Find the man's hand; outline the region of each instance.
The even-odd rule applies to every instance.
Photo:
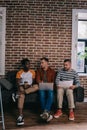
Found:
[[[74,90],[76,87],[77,86],[73,85],[68,88]]]
[[[57,86],[58,90],[59,89],[63,88],[61,86]]]
[[[25,92],[23,86],[20,86],[19,89],[18,94],[20,95],[21,94],[25,94]]]

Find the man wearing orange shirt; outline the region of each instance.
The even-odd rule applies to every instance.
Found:
[[[18,89],[18,96],[19,94],[18,98],[18,102],[19,116],[17,120],[17,125],[23,125],[24,124],[23,109],[24,101],[26,93],[27,94],[29,94],[38,90],[38,85],[36,84],[34,84],[35,75],[35,71],[31,69],[30,68],[30,61],[26,58],[22,60],[21,63],[23,67],[23,68],[18,71],[16,76]]]

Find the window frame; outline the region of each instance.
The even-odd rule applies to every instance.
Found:
[[[76,68],[77,54],[77,49],[78,35],[78,13],[87,13],[87,9],[72,9],[72,45],[71,56],[72,64],[72,68],[76,70],[77,72]],[[80,76],[87,76],[87,73],[79,73]]]
[[[1,52],[0,63],[1,61],[0,67],[1,65],[0,70],[0,75],[5,75],[5,42],[6,44],[5,40],[6,28],[6,7],[0,7],[0,11],[2,14],[2,33],[1,37],[2,35],[1,43],[0,48],[1,46],[0,50]]]

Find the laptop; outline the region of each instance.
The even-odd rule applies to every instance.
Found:
[[[53,83],[39,83],[39,90],[53,90]]]
[[[73,85],[73,80],[69,80],[71,81],[59,81],[59,86],[64,88],[68,88]]]

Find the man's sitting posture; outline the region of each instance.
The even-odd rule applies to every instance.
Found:
[[[40,116],[40,117],[48,122],[49,121],[54,117],[50,114],[51,107],[53,102],[53,91],[52,87],[53,87],[52,83],[54,83],[55,75],[55,73],[54,69],[53,69],[49,67],[49,62],[48,58],[44,57],[42,58],[41,59],[41,69],[40,67],[37,71],[36,80],[39,85],[39,93],[41,106],[42,112]],[[42,88],[40,88],[40,86],[42,83]],[[49,86],[49,88],[47,87]],[[48,86],[47,85],[48,83]]]
[[[78,75],[75,70],[71,69],[71,60],[69,59],[65,59],[64,62],[64,68],[60,70],[57,74],[56,80],[57,92],[57,93],[58,109],[56,113],[54,115],[55,118],[59,118],[63,113],[62,114],[62,110],[63,96],[65,92],[68,100],[69,114],[69,120],[74,120],[75,116],[74,118],[74,113],[73,109],[75,108],[74,102],[73,91],[75,88],[80,86],[80,83]],[[65,82],[65,87],[64,85]]]
[[[36,84],[34,84],[35,75],[35,71],[31,69],[30,68],[30,63],[28,59],[26,58],[22,60],[21,63],[23,67],[23,68],[18,71],[16,76],[18,89],[18,102],[19,116],[17,120],[17,125],[23,125],[24,124],[23,109],[24,101],[26,94],[29,94],[38,90],[38,85]]]

